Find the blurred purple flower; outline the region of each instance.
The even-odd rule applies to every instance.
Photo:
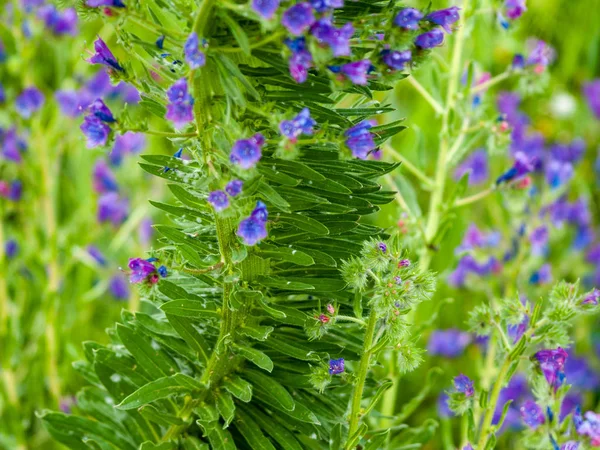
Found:
[[[262,155],[261,149],[265,142],[264,135],[257,133],[249,139],[241,139],[236,141],[233,146],[230,155],[230,161],[244,169],[249,169],[254,167],[259,161]]]
[[[170,102],[167,106],[167,111],[165,118],[173,122],[176,128],[178,128],[194,120],[193,109],[194,100],[188,92],[188,86],[186,78],[181,78],[172,85],[167,91],[167,96]]]
[[[354,33],[354,29],[351,22],[344,24],[341,28],[337,28],[333,25],[331,17],[327,16],[320,19],[312,25],[310,32],[313,35],[320,45],[326,45],[330,47],[334,57],[351,55],[350,44],[350,39]]]
[[[583,85],[583,93],[587,101],[589,107],[595,116],[596,118],[600,119],[600,78],[588,82]]]
[[[463,374],[460,374],[454,378],[454,386],[457,392],[464,393],[468,397],[474,396],[474,391],[473,382],[470,378]]]
[[[313,61],[311,53],[306,48],[305,37],[300,37],[294,40],[287,38],[285,39],[284,44],[293,52],[288,62],[290,74],[295,81],[299,83],[305,82],[308,76],[308,71],[313,65]]]
[[[566,361],[564,365],[564,372],[568,383],[579,390],[586,391],[595,391],[600,385],[600,377],[589,363],[587,359],[583,356],[579,357],[571,355]]]
[[[399,51],[386,49],[381,52],[381,56],[384,63],[390,68],[394,70],[404,70],[406,64],[410,62],[412,58],[411,50]]]
[[[102,266],[106,265],[106,260],[100,249],[93,245],[88,245],[87,250],[88,254],[100,265]]]
[[[372,65],[369,59],[365,59],[344,64],[339,67],[339,71],[347,77],[353,84],[360,85],[367,85],[367,75],[371,69]],[[334,66],[328,67],[335,72]]]
[[[587,411],[584,416],[584,420],[577,427],[577,432],[581,435],[585,435],[589,437],[591,441],[591,446],[600,446],[600,415],[592,411]]]
[[[316,121],[311,118],[309,108],[304,108],[291,120],[285,120],[280,123],[279,128],[281,134],[288,138],[290,141],[295,142],[300,135],[310,135],[314,134],[314,126],[316,125]]]
[[[108,7],[116,7],[120,8],[125,7],[125,4],[120,0],[86,0],[86,5],[90,7],[99,7],[103,6]]]
[[[532,273],[529,280],[530,284],[539,285],[549,283],[552,279],[551,267],[548,263],[543,265],[536,271]]]
[[[519,178],[533,171],[535,167],[535,159],[528,157],[525,153],[521,152],[517,152],[514,156],[514,163],[512,167],[507,171],[497,178],[496,184],[506,183]]]
[[[506,13],[509,19],[514,20],[518,18],[527,10],[526,5],[526,0],[505,0]]]
[[[34,112],[38,111],[43,106],[45,98],[44,94],[34,86],[24,89],[15,100],[15,109],[20,116],[26,119],[30,118]]]
[[[250,246],[254,245],[263,239],[267,237],[266,223],[268,215],[266,205],[259,200],[255,208],[249,217],[241,221],[236,234],[241,237],[245,244]]]
[[[152,238],[154,232],[153,223],[150,218],[144,218],[140,223],[138,230],[138,234],[141,245],[147,246]]]
[[[126,279],[120,273],[115,275],[110,279],[108,288],[110,293],[115,299],[120,300],[127,300],[129,297],[129,286]]]
[[[501,237],[500,233],[496,232],[484,233],[473,223],[471,223],[468,228],[459,247],[456,250],[456,254],[478,248],[485,248],[494,247],[499,244]]]
[[[297,36],[302,34],[310,28],[310,27],[315,21],[314,11],[310,3],[306,2],[301,2],[290,7],[282,14],[281,24],[292,34]]]
[[[437,405],[438,415],[443,418],[449,418],[455,415],[450,408],[448,404],[449,397],[447,393],[443,393],[438,396]]]
[[[185,59],[191,69],[196,69],[204,66],[206,62],[206,57],[204,53],[200,50],[200,42],[198,36],[196,32],[192,32],[187,39],[184,46],[184,53]]]
[[[525,62],[529,65],[537,65],[545,67],[549,65],[554,60],[555,56],[555,52],[553,48],[543,41],[533,39],[530,44],[531,50]]]
[[[217,190],[209,193],[207,201],[214,207],[215,211],[220,212],[229,207],[229,199],[225,191]]]
[[[272,18],[280,4],[280,0],[252,0],[252,9],[264,18],[268,20]]]
[[[93,174],[93,183],[94,189],[97,193],[116,192],[119,190],[117,182],[114,174],[104,160],[98,159],[94,167]]]
[[[414,8],[402,8],[395,17],[393,23],[397,26],[404,29],[413,30],[417,30],[419,27],[419,21],[423,18],[423,14],[418,10]]]
[[[549,236],[548,226],[542,225],[533,230],[530,235],[529,238],[532,248],[532,252],[536,255],[543,255],[548,244]]]
[[[37,16],[39,19],[43,20],[47,28],[51,30],[55,35],[59,36],[67,34],[74,36],[78,33],[77,25],[77,15],[75,9],[71,8],[68,8],[62,11],[57,10],[55,6],[50,4],[46,4],[38,9]]]
[[[119,166],[126,154],[132,154],[140,152],[146,145],[146,139],[144,134],[128,131],[124,134],[116,136],[112,150],[108,156],[110,163],[114,166]]]
[[[468,173],[469,175],[469,185],[476,185],[486,182],[489,176],[488,161],[487,152],[483,149],[478,149],[466,158],[456,169],[454,175],[455,180],[458,180]]]
[[[26,151],[27,145],[25,141],[18,136],[16,128],[12,128],[3,133],[0,128],[0,140],[1,148],[0,155],[5,159],[17,163],[22,163],[22,153]]]
[[[598,305],[600,297],[600,290],[599,290],[595,288],[591,292],[586,295],[580,304]]]
[[[545,422],[545,418],[544,413],[541,407],[531,400],[526,400],[523,404],[520,409],[521,416],[523,420],[530,428],[535,429],[541,425]]]
[[[344,6],[344,0],[310,0],[310,2],[313,7],[317,12],[322,13],[332,9],[340,8]]]
[[[129,208],[129,203],[127,199],[120,197],[118,193],[114,192],[109,192],[100,196],[98,200],[97,218],[99,222],[103,223],[106,222],[110,222],[115,227],[122,224],[127,219]]]
[[[87,139],[87,147],[92,148],[98,146],[105,145],[111,130],[110,127],[95,116],[86,116],[80,128]]]
[[[7,259],[11,259],[15,257],[18,252],[19,248],[19,246],[16,240],[12,239],[8,239],[5,243],[4,248],[5,256]]]
[[[451,358],[455,358],[463,354],[466,347],[472,342],[472,338],[471,334],[460,330],[451,328],[453,329],[435,330],[433,331],[429,338],[427,348],[428,352],[432,355],[437,355]]]
[[[228,182],[225,188],[225,190],[229,196],[234,197],[238,195],[242,192],[243,184],[244,183],[240,180],[233,180],[229,182]]]

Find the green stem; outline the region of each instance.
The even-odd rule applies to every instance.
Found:
[[[455,207],[460,207],[468,205],[476,202],[480,200],[485,198],[496,190],[492,187],[471,196],[467,197],[457,200],[454,204]]]
[[[407,78],[409,82],[422,97],[430,104],[437,114],[441,114],[444,113],[444,109],[442,105],[438,101],[434,99],[428,91],[411,75]]]
[[[458,85],[461,75],[462,52],[465,39],[465,21],[464,14],[462,14],[456,35],[453,50],[453,56],[445,107],[442,119],[441,136],[435,176],[435,187],[431,196],[430,201],[427,225],[425,230],[426,236],[426,246],[420,262],[422,270],[427,270],[431,264],[432,254],[431,250],[429,246],[437,233],[441,218],[441,209],[443,201],[446,179],[448,171],[447,162],[448,164],[450,112],[453,110]]]
[[[368,324],[367,323],[361,319],[352,316],[340,315],[336,315],[335,317],[335,321],[345,321],[354,322],[364,327]]]
[[[426,175],[419,169],[409,161],[390,145],[385,143],[383,150],[388,153],[396,160],[402,163],[402,167],[404,167],[416,177],[430,187],[434,186],[434,181]]]
[[[141,132],[146,134],[167,137],[181,138],[188,137],[195,137],[199,135],[197,131],[186,133],[182,133],[170,132],[155,130],[134,129],[130,129],[125,131],[137,132]]]
[[[4,337],[4,336],[8,329],[9,305],[8,293],[6,281],[6,276],[0,276],[0,337]],[[5,245],[4,230],[3,209],[0,204],[0,266],[4,268],[6,264],[5,257]]]
[[[470,91],[471,94],[475,94],[484,91],[510,77],[514,72],[508,71],[500,74],[492,78],[485,82],[473,87]]]
[[[377,319],[377,315],[374,309],[371,309],[364,338],[363,351],[361,358],[357,375],[357,380],[351,401],[351,407],[349,427],[348,440],[356,433],[361,415],[361,402],[367,375],[370,367],[371,350]]]
[[[507,358],[504,362],[497,376],[492,393],[491,392],[490,402],[486,411],[483,422],[479,440],[477,447],[479,449],[484,449],[487,442],[490,429],[498,400],[508,372],[513,361],[511,358]]]

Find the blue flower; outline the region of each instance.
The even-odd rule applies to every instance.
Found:
[[[341,8],[344,4],[344,0],[310,0],[310,2],[313,7],[317,12],[322,13],[337,8]]]
[[[173,122],[176,127],[178,128],[194,120],[193,109],[194,100],[188,92],[188,86],[186,78],[181,78],[172,85],[167,91],[167,96],[170,102],[167,106],[167,111],[165,118]]]
[[[255,166],[262,157],[261,149],[265,142],[263,135],[258,133],[248,139],[241,139],[235,142],[230,153],[230,161],[244,169],[249,169]]]
[[[352,151],[352,155],[360,159],[366,159],[370,152],[374,150],[376,146],[373,135],[369,130],[377,123],[373,120],[365,120],[347,130],[344,134],[346,137],[346,146]]]
[[[97,218],[99,222],[111,222],[115,227],[120,225],[127,219],[129,208],[129,201],[125,198],[121,198],[117,192],[109,192],[102,195],[98,200]]]
[[[528,157],[525,153],[521,152],[517,152],[514,156],[514,165],[507,171],[499,177],[497,178],[496,183],[497,184],[505,183],[519,178],[531,172],[535,169],[535,165],[537,161],[537,158],[532,158]]]
[[[428,49],[436,47],[442,45],[444,39],[444,35],[441,28],[435,28],[427,32],[421,34],[416,37],[415,41],[415,45],[420,48],[424,49]]]
[[[264,18],[268,20],[272,18],[280,4],[280,0],[252,0],[252,9]]]
[[[394,24],[399,27],[404,29],[413,30],[417,30],[419,27],[419,21],[423,18],[423,14],[418,10],[414,8],[402,8],[399,12],[394,19]]]
[[[93,64],[99,64],[107,66],[109,69],[117,71],[124,71],[123,67],[120,65],[112,53],[109,49],[104,41],[100,37],[94,42],[95,54],[87,61]]]
[[[466,397],[470,397],[474,395],[474,389],[472,380],[464,374],[460,374],[454,378],[454,386],[457,392],[463,393]]]
[[[184,53],[185,59],[188,64],[192,69],[196,69],[204,66],[206,62],[206,58],[204,53],[200,49],[200,45],[198,36],[196,32],[192,32],[187,39],[184,46]],[[203,44],[205,42],[203,39]]]
[[[305,38],[301,37],[294,40],[287,38],[284,42],[288,48],[293,52],[288,62],[290,74],[295,81],[299,83],[305,82],[308,76],[308,71],[313,65],[313,59],[311,53],[306,49]]]
[[[166,266],[162,265],[158,267],[157,272],[162,278],[163,278],[167,277],[168,273]]]
[[[98,98],[90,104],[88,108],[90,113],[102,121],[106,123],[112,123],[117,121],[113,116],[110,110],[101,99]]]
[[[87,139],[87,147],[90,148],[106,144],[111,130],[109,126],[104,123],[100,119],[95,116],[86,116],[80,128]]]
[[[350,43],[350,39],[354,33],[354,29],[350,21],[339,28],[337,28],[333,25],[331,17],[324,17],[315,22],[311,28],[310,32],[321,45],[326,45],[330,47],[334,56],[351,56]]]
[[[411,50],[400,51],[392,50],[382,50],[381,54],[383,62],[389,67],[394,70],[404,70],[406,64],[410,62],[412,58]]]
[[[109,282],[109,288],[108,286],[109,291],[114,298],[118,300],[125,300],[129,298],[129,287],[127,282],[121,274],[117,274],[112,277]]]
[[[292,34],[297,36],[302,34],[310,28],[310,27],[315,21],[314,11],[309,2],[302,2],[288,8],[283,14],[281,21],[282,25]]]
[[[536,271],[530,276],[529,283],[536,285],[549,283],[552,279],[551,268],[550,264],[544,264]]]
[[[266,205],[259,201],[249,217],[241,221],[238,227],[237,235],[241,237],[245,244],[250,246],[254,245],[267,236],[266,224],[268,215]]]
[[[234,197],[238,195],[242,192],[243,184],[244,183],[240,180],[233,180],[226,184],[225,190],[229,196]]]
[[[94,166],[93,175],[93,182],[94,190],[99,193],[113,192],[117,192],[119,190],[117,182],[114,174],[104,160],[98,160]]]
[[[90,7],[99,7],[103,6],[108,7],[114,7],[121,8],[125,7],[125,4],[120,0],[86,0],[86,5]]]
[[[542,408],[536,403],[532,400],[526,400],[520,409],[521,416],[523,420],[530,428],[535,429],[541,425],[545,422],[545,417]]]
[[[215,211],[219,212],[225,209],[229,206],[229,199],[226,193],[222,190],[218,190],[210,193],[207,200],[213,207]]]
[[[472,342],[472,338],[471,334],[458,329],[450,328],[452,329],[434,330],[430,336],[428,341],[427,348],[428,352],[433,355],[443,356],[449,358],[455,358],[463,354],[467,346]]]
[[[335,375],[343,373],[345,370],[345,362],[343,358],[338,358],[340,359],[333,359],[329,361],[329,374],[331,375]]]
[[[454,6],[449,8],[444,9],[432,12],[426,16],[426,19],[442,27],[448,33],[452,32],[450,26],[460,19],[459,12],[460,8]]]
[[[44,94],[40,90],[35,87],[29,87],[24,89],[21,93],[15,100],[15,109],[20,116],[26,119],[30,118],[34,112],[38,111],[43,106],[45,98]]]
[[[15,257],[19,249],[19,247],[17,241],[13,239],[8,239],[5,244],[4,252],[7,259],[11,259]]]
[[[280,132],[290,140],[290,141],[295,142],[299,136],[303,134],[307,135],[311,135],[315,132],[313,128],[316,124],[316,121],[310,117],[310,112],[308,108],[303,108],[294,119],[282,121],[279,126]]]

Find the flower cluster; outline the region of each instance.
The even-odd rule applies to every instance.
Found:
[[[166,266],[162,265],[157,268],[154,263],[158,260],[154,258],[143,259],[141,258],[130,258],[128,266],[131,271],[129,275],[130,283],[146,283],[149,285],[157,284],[161,277],[163,278],[168,275]]]
[[[213,207],[215,211],[220,212],[229,207],[229,197],[235,197],[242,192],[243,184],[242,180],[232,180],[226,185],[224,190],[220,190],[212,191],[208,196],[207,200]]]

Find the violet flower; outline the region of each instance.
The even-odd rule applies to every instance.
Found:
[[[0,155],[5,159],[17,163],[21,163],[23,158],[22,155],[27,149],[27,145],[25,141],[18,136],[16,128],[12,128],[3,133],[0,128],[0,145],[1,143]]]
[[[534,40],[532,45],[532,49],[529,55],[526,60],[527,65],[536,65],[544,67],[549,65],[553,61],[555,57],[555,53],[554,49],[542,40]]]
[[[125,278],[121,274],[117,274],[112,277],[109,282],[108,289],[111,294],[115,299],[120,300],[127,300],[129,297],[129,287],[127,282]]]
[[[526,0],[505,0],[505,6],[507,15],[510,20],[514,20],[518,18],[527,10],[526,5]]]
[[[342,27],[337,28],[333,25],[331,17],[327,16],[320,19],[313,24],[310,31],[320,45],[327,45],[332,51],[333,56],[351,56],[350,39],[354,33],[354,28],[350,22],[346,23]]]
[[[512,167],[507,171],[497,178],[496,183],[498,185],[502,183],[506,183],[519,178],[533,171],[535,168],[536,159],[528,157],[525,153],[521,152],[517,152],[514,156],[514,163]]]
[[[464,352],[467,346],[472,342],[472,338],[471,334],[454,328],[453,329],[437,330],[433,331],[428,340],[427,349],[431,355],[443,356],[449,358],[455,358],[461,356]]]
[[[313,65],[313,59],[311,53],[306,48],[305,37],[301,37],[294,40],[288,38],[284,42],[286,46],[293,52],[288,61],[290,74],[295,81],[299,83],[305,82],[308,76],[308,71]]]
[[[249,169],[254,167],[261,158],[262,154],[261,149],[265,142],[264,136],[257,132],[254,136],[248,139],[241,139],[235,142],[230,153],[230,161],[235,164],[244,169]]]
[[[188,92],[188,86],[186,78],[181,78],[172,85],[167,91],[167,96],[170,102],[167,106],[167,110],[165,118],[173,122],[176,128],[178,128],[194,120],[193,109],[194,100]]]
[[[100,223],[109,222],[115,227],[120,225],[127,219],[129,208],[129,201],[125,198],[121,198],[117,192],[109,192],[99,197],[98,201],[97,218]]]
[[[331,375],[335,375],[343,373],[345,370],[345,362],[343,358],[338,358],[340,359],[333,359],[329,361],[329,374]]]
[[[119,166],[121,163],[125,155],[139,153],[146,145],[146,139],[144,133],[136,133],[128,130],[125,134],[115,136],[114,144],[110,153],[108,156],[110,163],[114,166]]]
[[[452,7],[432,12],[426,16],[426,20],[428,20],[442,27],[446,32],[450,34],[453,30],[449,27],[460,19],[459,12],[460,8],[454,6]]]
[[[254,245],[263,239],[267,237],[266,222],[267,224],[268,213],[265,204],[260,201],[258,201],[255,208],[249,217],[241,221],[238,227],[237,235],[241,237],[245,244],[250,246]]]
[[[106,259],[102,253],[97,247],[93,245],[89,245],[87,248],[88,253],[99,265],[104,266],[106,265]]]
[[[93,148],[97,146],[105,145],[111,130],[110,127],[95,116],[86,116],[80,128],[87,139],[87,148]]]
[[[280,0],[253,0],[251,5],[253,10],[265,19],[269,20],[272,19],[280,4]]]
[[[344,7],[344,0],[310,0],[311,5],[317,12],[321,13],[338,8]]]
[[[75,9],[71,8],[68,8],[62,11],[57,10],[55,6],[50,4],[46,4],[40,8],[37,13],[37,17],[44,21],[47,28],[52,31],[53,34],[59,36],[67,34],[72,36],[76,35],[78,31],[77,26],[77,15]]]
[[[538,404],[531,400],[526,400],[528,401],[524,402],[520,409],[521,416],[526,425],[533,429],[535,429],[541,425],[545,423],[545,418],[544,413],[542,409]]]
[[[114,7],[121,8],[125,7],[125,4],[120,0],[86,0],[86,5],[90,7]]]
[[[45,96],[40,90],[33,86],[24,89],[15,100],[15,108],[18,114],[23,118],[28,119],[43,106],[45,100]]]
[[[296,142],[298,137],[301,135],[312,135],[314,132],[314,126],[316,125],[316,121],[310,117],[310,112],[308,108],[304,108],[291,120],[285,120],[280,123],[279,127],[281,134],[288,138],[292,142]]]
[[[364,120],[345,131],[344,135],[346,138],[345,144],[352,152],[353,156],[363,160],[367,158],[370,152],[372,152],[376,147],[373,134],[369,130],[377,123],[373,120]]]
[[[576,427],[578,434],[587,436],[590,438],[590,442],[592,446],[600,446],[600,415],[592,411],[585,412],[584,420]]]
[[[414,8],[402,8],[395,17],[393,23],[397,26],[404,29],[411,30],[417,30],[419,27],[419,21],[423,18],[423,14],[418,10]]]
[[[184,53],[185,59],[191,69],[196,69],[204,66],[206,62],[206,57],[204,53],[200,50],[200,44],[198,36],[196,32],[192,32],[187,39],[184,46]],[[203,39],[203,46],[205,41]]]
[[[128,266],[131,271],[129,279],[131,283],[139,283],[145,280],[149,277],[156,272],[156,268],[153,263],[148,260],[145,260],[141,258],[130,258],[129,261]]]
[[[463,393],[467,397],[471,397],[474,395],[474,391],[473,382],[470,378],[463,374],[460,374],[454,378],[454,386],[457,392]]]
[[[233,180],[226,184],[225,190],[229,196],[234,197],[238,195],[242,192],[243,184],[244,183],[240,180]]]
[[[114,174],[104,160],[100,159],[96,163],[93,170],[93,184],[94,190],[98,193],[117,192],[119,188]]]
[[[98,39],[94,42],[95,54],[87,61],[93,64],[100,64],[106,66],[111,70],[122,72],[124,69],[118,62],[103,40],[99,36]]]
[[[287,9],[282,15],[281,24],[292,34],[297,36],[302,34],[310,28],[315,21],[314,11],[310,3],[306,2],[302,2],[294,5]]]
[[[555,391],[562,383],[564,376],[564,368],[568,353],[562,348],[558,347],[557,349],[550,349],[538,351],[533,357],[539,364],[541,370],[549,385],[554,388]]]
[[[477,185],[483,183],[488,180],[489,174],[488,161],[487,152],[483,149],[478,149],[466,158],[457,168],[454,173],[455,180],[458,180],[468,173],[469,174],[468,183],[470,185]]]
[[[404,70],[407,63],[409,63],[412,59],[412,55],[410,50],[401,51],[391,50],[386,49],[381,52],[381,56],[383,61],[390,69],[397,70]]]
[[[19,248],[19,246],[16,240],[12,239],[8,239],[5,244],[4,249],[5,256],[7,259],[11,259],[15,257],[17,255]]]
[[[415,45],[422,49],[430,49],[442,45],[444,40],[444,34],[441,28],[438,27],[417,36],[415,40]]]
[[[589,107],[595,116],[596,118],[600,119],[600,78],[588,82],[583,85],[583,93],[587,101]]]
[[[103,101],[103,100],[98,98],[90,104],[88,108],[90,113],[95,116],[99,119],[106,123],[112,123],[117,122],[110,110]]]
[[[229,199],[225,191],[219,190],[210,193],[207,200],[212,206],[216,212],[220,212],[229,207]]]

